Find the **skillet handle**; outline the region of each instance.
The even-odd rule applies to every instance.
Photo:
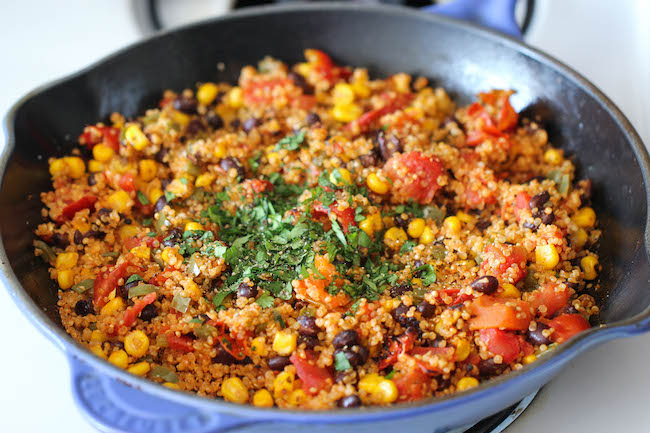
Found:
[[[151,395],[95,371],[89,366],[73,356],[69,356],[71,370],[73,395],[76,403],[88,421],[101,432],[114,433],[178,433],[190,431],[194,433],[219,433],[261,421],[242,418],[211,412],[206,412],[194,407],[187,406]]]
[[[447,2],[422,8],[422,10],[455,18],[475,23],[501,32],[514,37],[518,38],[522,37],[521,31],[515,19],[515,12],[516,0],[454,0]]]

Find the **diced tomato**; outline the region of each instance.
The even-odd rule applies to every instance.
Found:
[[[354,209],[346,204],[340,205],[337,203],[333,203],[328,207],[325,206],[319,201],[315,202],[312,208],[312,216],[319,218],[330,214],[330,212],[335,215],[338,222],[342,229],[343,233],[348,234],[350,226],[356,226],[357,224],[355,220],[355,213]]]
[[[517,125],[518,121],[518,114],[511,105],[509,101],[509,96],[505,96],[502,102],[502,107],[499,113],[497,120],[497,127],[500,131],[504,131],[509,130],[513,128]]]
[[[298,97],[293,99],[291,103],[294,107],[307,111],[309,111],[315,107],[317,103],[315,96],[311,95],[301,95]]]
[[[384,115],[392,113],[407,106],[413,97],[413,95],[409,93],[405,94],[400,94],[399,96],[390,98],[383,107],[366,112],[357,119],[347,124],[345,128],[348,129],[354,129],[355,124],[357,126],[360,132],[364,132],[370,129],[371,126]]]
[[[394,155],[387,161],[384,167],[384,171],[393,183],[392,192],[393,199],[398,202],[408,202],[411,198],[421,204],[429,204],[440,187],[438,183],[438,178],[444,174],[444,168],[442,162],[436,157],[423,154],[417,151],[407,153]]]
[[[125,191],[130,192],[135,190],[135,178],[133,174],[131,173],[126,173],[121,175],[118,181],[118,186]]]
[[[479,332],[479,336],[481,340],[486,346],[489,351],[496,355],[500,355],[503,359],[503,364],[508,364],[515,360],[521,353],[520,341],[518,336],[513,333],[497,329],[481,329]]]
[[[501,280],[506,280],[515,284],[527,275],[526,265],[527,259],[527,252],[522,246],[495,243],[487,246],[482,255],[483,260],[481,267],[485,274],[492,275]]]
[[[317,75],[331,84],[340,78],[346,79],[352,72],[347,68],[337,66],[325,52],[315,49],[307,49],[304,53],[306,59],[313,68]]]
[[[550,339],[554,342],[561,343],[567,340],[573,336],[583,331],[590,329],[590,324],[581,314],[563,314],[547,322],[547,324],[555,330],[550,336]]]
[[[64,207],[60,216],[57,221],[60,223],[73,219],[76,213],[82,210],[87,209],[91,209],[94,205],[97,200],[97,197],[90,195],[83,197],[72,203]]]
[[[107,297],[113,290],[117,288],[118,281],[126,276],[127,269],[130,265],[129,261],[125,261],[113,268],[99,274],[95,280],[93,300],[96,308],[101,308],[108,302]]]
[[[151,237],[146,235],[141,235],[129,238],[128,238],[122,242],[127,250],[129,250],[141,245],[144,245],[151,248],[154,245],[155,241],[162,242],[163,238],[161,235],[155,237]]]
[[[420,368],[412,368],[407,371],[398,371],[392,379],[398,390],[399,395],[398,400],[401,401],[413,401],[421,399],[426,395],[431,383],[431,377],[424,371]]]
[[[396,363],[400,354],[408,353],[413,349],[415,341],[417,337],[416,333],[407,331],[396,338],[392,339],[388,345],[386,357],[381,360],[378,367],[380,371],[387,367]]]
[[[280,87],[285,87],[293,83],[287,78],[263,78],[261,79],[252,79],[242,84],[242,91],[245,102],[250,105],[271,105],[274,99],[274,89]]]
[[[471,303],[469,308],[473,317],[469,320],[470,328],[474,330],[478,329],[499,328],[510,330],[524,330],[528,328],[530,322],[533,318],[530,306],[527,302],[515,299],[497,298],[491,296],[483,295],[477,298]]]
[[[329,369],[317,366],[315,360],[316,356],[308,352],[307,352],[310,359],[306,359],[299,356],[295,353],[290,356],[290,361],[296,369],[296,373],[303,384],[303,390],[307,393],[313,395],[325,388],[332,383],[332,375]]]
[[[274,186],[271,182],[267,180],[253,179],[254,180],[250,180],[250,183],[251,187],[255,193],[259,194],[266,191],[270,191],[273,190]]]
[[[96,144],[102,143],[111,148],[117,152],[119,149],[119,141],[120,129],[118,128],[103,126],[90,125],[85,127],[83,132],[78,139],[80,144],[85,145],[91,150]]]
[[[482,103],[476,102],[468,108],[468,115],[474,118],[474,122],[467,135],[466,143],[470,146],[476,146],[480,144],[488,138],[494,138],[507,137],[506,132],[517,126],[518,120],[518,115],[508,100],[512,92],[498,90],[488,93],[482,93],[478,95],[481,101],[487,105],[496,107],[498,110],[498,115],[496,119],[491,118]]]
[[[153,292],[146,295],[142,298],[135,301],[133,306],[129,307],[125,312],[122,319],[124,326],[130,327],[135,321],[144,308],[146,306],[153,303],[157,297],[157,293]]]
[[[525,217],[526,211],[530,209],[529,204],[531,197],[528,193],[524,192],[520,192],[515,198],[513,206],[513,212],[517,220],[520,221]]]
[[[180,351],[188,353],[194,351],[193,340],[192,338],[186,335],[177,336],[172,333],[167,333],[166,338],[168,346],[171,349]]]
[[[324,255],[315,255],[314,264],[318,272],[325,278],[321,278],[316,275],[312,275],[304,279],[295,281],[294,285],[295,293],[304,299],[309,299],[313,301],[332,308],[342,307],[350,302],[349,296],[345,292],[340,292],[335,295],[330,295],[326,289],[330,284],[338,275],[335,267],[328,260]],[[344,284],[343,280],[338,279],[334,282],[340,287]]]
[[[530,293],[526,299],[534,310],[538,311],[539,307],[543,305],[546,307],[546,311],[540,313],[542,316],[549,317],[564,307],[567,303],[572,294],[572,290],[569,288],[560,289],[556,283],[547,283],[545,286]]]

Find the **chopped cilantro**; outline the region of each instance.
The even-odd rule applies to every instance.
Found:
[[[264,292],[255,302],[263,308],[269,308],[273,306],[274,304],[274,297],[267,292]]]
[[[174,193],[169,191],[165,191],[164,194],[165,198],[167,202],[170,202],[176,198],[175,194]]]
[[[157,233],[152,231],[153,232],[149,232],[146,234],[148,237],[152,237],[152,238],[157,236]]]
[[[391,372],[389,373],[384,377],[387,379],[392,379],[394,376],[396,372],[397,371],[393,369],[393,370],[389,371]]]
[[[305,137],[305,131],[302,131],[297,134],[285,137],[278,142],[275,147],[275,150],[279,150],[284,149],[289,151],[298,149],[303,142]]]
[[[336,371],[345,371],[351,369],[352,367],[350,363],[345,354],[341,351],[340,351],[335,354],[334,359],[334,366]]]
[[[223,308],[222,304],[224,300],[231,292],[230,291],[226,291],[224,292],[220,292],[213,296],[212,301],[215,306],[218,310],[222,308]]]
[[[415,269],[415,272],[421,272],[420,277],[424,286],[427,286],[436,282],[437,278],[434,267],[429,264],[425,264]]]
[[[143,281],[143,279],[140,275],[136,274],[133,274],[127,279],[125,284],[129,284],[138,281]]]
[[[414,241],[410,240],[405,242],[404,243],[400,249],[400,254],[403,254],[409,252],[413,249],[413,247],[417,245],[418,243]]]
[[[145,195],[145,194],[140,191],[137,191],[137,198],[141,205],[145,206],[149,204],[150,204],[150,202],[146,196]]]
[[[272,315],[274,320],[282,327],[280,328],[285,328],[286,326],[286,324],[281,314],[277,311],[273,311]]]

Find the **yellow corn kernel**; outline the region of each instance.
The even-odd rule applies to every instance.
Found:
[[[339,83],[335,85],[332,93],[334,105],[343,105],[350,104],[354,101],[355,97],[354,89],[350,84],[344,83]]]
[[[110,195],[107,199],[107,204],[109,208],[116,210],[120,213],[124,213],[127,212],[132,204],[132,201],[128,193],[122,190],[118,190]]]
[[[200,231],[204,230],[204,226],[200,223],[196,222],[187,222],[185,226],[185,231]]]
[[[378,212],[373,214],[369,217],[371,219],[373,223],[373,227],[375,231],[379,231],[383,229],[384,226],[382,218],[380,213]]]
[[[408,223],[407,231],[408,235],[414,238],[419,238],[423,233],[426,226],[424,219],[420,218],[416,218],[412,220]]]
[[[535,251],[536,263],[544,268],[549,270],[554,268],[559,262],[560,258],[557,250],[554,245],[551,244],[547,245],[540,245],[536,247]]]
[[[98,330],[93,330],[91,334],[90,343],[93,344],[100,344],[106,341],[107,341],[107,336],[102,331]]]
[[[196,95],[198,102],[202,105],[206,105],[206,106],[210,104],[214,101],[218,94],[218,86],[213,83],[209,82],[201,85],[198,89]]]
[[[264,357],[268,355],[268,349],[264,337],[257,337],[252,340],[251,347],[251,349],[253,353],[259,356]]]
[[[312,68],[312,66],[308,63],[302,62],[304,63],[299,63],[295,65],[295,69],[297,73],[305,77],[307,77],[309,74]]]
[[[227,95],[227,100],[228,104],[233,108],[238,108],[242,107],[244,102],[243,99],[243,90],[239,87],[233,87]]]
[[[108,357],[108,361],[114,365],[121,368],[125,369],[128,365],[128,357],[127,353],[123,350],[119,350],[115,352],[114,352]]]
[[[74,282],[74,274],[75,274],[73,270],[62,270],[58,271],[57,280],[60,288],[64,290],[68,289],[73,286]]]
[[[386,194],[390,188],[390,184],[386,181],[381,178],[375,173],[371,173],[367,176],[366,181],[369,189],[374,192],[381,195]]]
[[[595,212],[592,208],[588,207],[583,208],[578,210],[574,215],[572,219],[577,226],[581,228],[590,228],[594,226],[596,221],[596,216]]]
[[[62,175],[66,173],[67,167],[65,161],[62,159],[52,159],[49,164],[49,170],[51,175],[53,176]]]
[[[443,222],[443,227],[448,231],[453,234],[457,234],[460,232],[461,228],[461,221],[458,217],[454,216],[450,216],[446,218],[445,218]]]
[[[425,227],[420,237],[419,238],[419,242],[424,245],[431,244],[434,240],[434,236],[432,231],[429,227]]]
[[[278,354],[283,356],[287,356],[293,353],[296,349],[297,339],[296,335],[285,331],[282,331],[275,334],[273,344],[273,348]]]
[[[537,360],[537,356],[535,354],[531,354],[526,356],[522,359],[522,363],[525,365],[530,364],[536,361]]]
[[[92,159],[94,160],[89,160],[88,165],[88,171],[91,173],[95,173],[100,172],[104,170],[104,165],[100,162],[96,160]]]
[[[146,182],[151,180],[156,177],[157,171],[157,164],[154,160],[148,159],[144,159],[139,161],[139,171],[140,179]]]
[[[115,152],[112,148],[103,144],[97,144],[92,148],[93,157],[98,161],[105,162],[110,160],[113,156]]]
[[[329,178],[330,182],[337,186],[347,185],[352,182],[351,175],[350,171],[344,168],[338,168],[333,170],[330,174]]]
[[[257,407],[273,407],[274,403],[273,397],[269,391],[265,389],[262,389],[255,392],[253,396],[253,405]]]
[[[397,73],[392,78],[393,82],[397,91],[401,93],[406,93],[410,92],[410,88],[411,78],[408,74],[402,73]]]
[[[192,280],[184,280],[181,284],[185,290],[186,294],[191,298],[195,300],[200,299],[203,294],[202,290],[200,288],[197,283]]]
[[[461,221],[465,223],[469,223],[473,221],[473,217],[470,215],[462,211],[458,211],[456,214],[456,217]]]
[[[100,314],[102,316],[109,316],[122,309],[125,307],[125,303],[122,297],[116,297],[111,300],[101,309]]]
[[[171,247],[167,247],[161,252],[161,257],[164,262],[168,264],[180,263],[183,259],[181,255],[177,252],[177,250]]]
[[[227,154],[227,150],[226,146],[222,143],[218,143],[215,147],[213,154],[214,154],[216,158],[220,159],[224,158]]]
[[[146,135],[143,132],[138,125],[131,125],[126,128],[125,134],[125,141],[129,144],[135,149],[141,151],[150,144],[150,142]]]
[[[597,278],[597,271],[596,267],[598,264],[598,259],[593,256],[587,256],[582,258],[580,263],[584,273],[584,278],[587,280],[593,280]]]
[[[282,161],[278,152],[272,152],[267,154],[267,157],[269,164],[273,165],[277,165]]]
[[[390,247],[398,248],[407,240],[407,236],[406,232],[402,229],[397,227],[392,227],[386,231],[384,235],[384,243]]]
[[[182,112],[176,110],[174,111],[173,111],[171,116],[173,121],[182,126],[187,126],[191,120],[190,116]]]
[[[502,285],[502,287],[503,291],[499,293],[499,296],[505,298],[517,298],[517,299],[521,297],[521,292],[514,285],[509,283],[506,283]]]
[[[412,285],[420,287],[424,284],[420,278],[413,278],[411,281]]]
[[[153,204],[155,204],[158,200],[164,194],[162,190],[159,188],[154,188],[149,192],[148,197],[149,201]]]
[[[60,253],[56,259],[55,266],[57,270],[64,270],[73,268],[77,264],[79,256],[78,252],[68,252],[64,253]]]
[[[150,258],[151,251],[150,247],[148,247],[145,245],[141,245],[131,249],[130,252],[136,256],[146,260]]]
[[[118,232],[121,240],[125,240],[125,239],[137,236],[139,232],[139,229],[137,225],[133,224],[130,224],[121,226]]]
[[[188,197],[192,194],[193,190],[193,184],[189,182],[181,181],[181,179],[173,179],[167,187],[167,191],[171,192],[177,197],[184,198]]]
[[[224,399],[228,401],[242,404],[247,402],[249,398],[249,394],[248,389],[244,384],[240,378],[236,377],[231,378],[227,379],[222,383],[221,389]]]
[[[143,376],[145,375],[149,372],[151,368],[149,363],[145,361],[144,361],[134,364],[127,369],[128,372],[135,375],[139,376]]]
[[[103,359],[106,359],[107,357],[106,353],[101,344],[91,344],[89,348],[90,351],[97,356]]]
[[[340,105],[335,105],[332,110],[332,114],[335,119],[340,122],[350,122],[358,118],[362,113],[362,109],[357,105],[353,103],[348,104]]]
[[[276,399],[283,395],[287,395],[293,390],[295,381],[295,375],[292,373],[283,371],[275,378],[273,383],[274,391],[274,395]]]
[[[374,224],[373,220],[369,217],[368,217],[360,222],[359,223],[359,228],[365,232],[369,237],[373,236],[375,231],[374,228]]]
[[[583,229],[581,228],[575,232],[573,236],[573,243],[572,241],[573,246],[580,248],[584,246],[587,242],[589,240],[589,236],[588,233]]]
[[[85,164],[81,158],[77,157],[65,157],[64,160],[68,170],[68,174],[71,178],[76,179],[82,177],[85,173],[86,169]]]
[[[296,389],[291,392],[288,397],[287,402],[290,405],[294,407],[299,406],[300,406],[306,402],[308,398],[306,393],[301,389]]]
[[[212,173],[203,173],[196,178],[195,185],[197,187],[206,187],[212,184],[216,178],[216,175]]]
[[[544,154],[544,160],[548,163],[554,165],[558,165],[562,163],[563,161],[563,155],[562,151],[558,149],[550,148]]]
[[[178,384],[170,382],[164,382],[162,385],[167,388],[175,390],[179,390],[180,388]]]
[[[149,347],[150,342],[148,337],[143,331],[139,330],[135,330],[126,335],[124,342],[124,348],[129,355],[135,358],[140,358],[146,355]]]
[[[457,391],[461,391],[469,389],[475,387],[479,385],[479,383],[477,379],[472,377],[462,377],[458,382],[456,386]]]
[[[351,85],[355,94],[360,97],[362,98],[366,98],[370,96],[371,92],[370,88],[365,80],[355,80]]]
[[[394,402],[398,396],[398,391],[396,386],[393,381],[382,377],[375,373],[372,373],[362,377],[358,384],[359,390],[366,394],[364,396],[368,402],[378,404],[388,404]]]
[[[456,345],[455,355],[455,359],[457,362],[461,362],[465,360],[469,356],[471,349],[471,345],[469,341],[465,339],[460,339]]]

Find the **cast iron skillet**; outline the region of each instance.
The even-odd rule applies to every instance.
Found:
[[[336,3],[287,7],[252,9],[162,34],[122,50],[79,73],[32,92],[15,105],[4,120],[7,144],[0,157],[3,178],[0,193],[1,279],[18,305],[42,332],[70,356],[74,391],[80,407],[96,425],[109,431],[217,431],[235,428],[263,431],[267,422],[279,423],[273,427],[297,431],[306,422],[313,428],[347,431],[371,431],[407,428],[411,431],[444,431],[451,427],[468,424],[507,407],[546,383],[577,355],[592,346],[614,338],[636,334],[650,329],[650,304],[647,221],[649,157],[642,142],[622,113],[596,88],[571,69],[516,40],[476,26],[420,12],[388,7],[363,7]],[[369,66],[371,73],[385,76],[400,71],[427,76],[462,102],[468,102],[477,92],[493,88],[515,88],[514,105],[528,116],[538,116],[550,133],[550,141],[576,157],[580,177],[590,177],[594,183],[593,201],[603,233],[600,249],[602,266],[602,326],[584,332],[528,367],[454,396],[380,408],[310,412],[253,408],[176,392],[128,374],[97,358],[73,341],[61,328],[56,311],[56,286],[48,278],[45,265],[32,253],[33,228],[41,222],[39,192],[50,189],[46,158],[70,151],[83,127],[118,111],[132,117],[156,103],[165,88],[180,90],[201,80],[235,80],[240,68],[269,54],[289,62],[299,61],[306,47],[322,48],[342,64]],[[218,61],[225,64],[223,71],[217,68]]]

